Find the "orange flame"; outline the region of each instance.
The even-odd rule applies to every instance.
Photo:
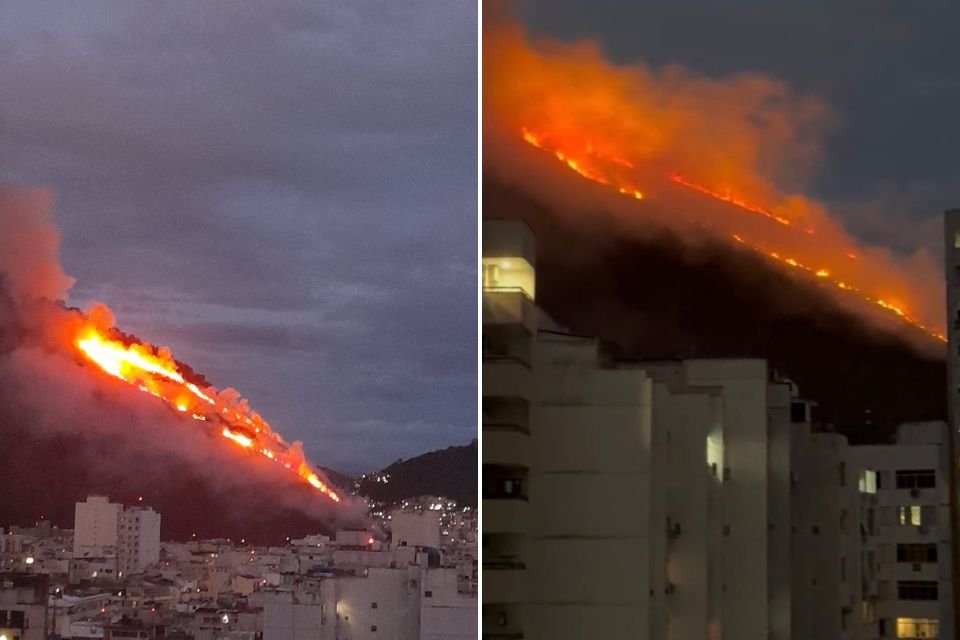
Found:
[[[853,294],[858,294],[861,299],[941,341],[946,341],[946,337],[940,332],[922,323],[900,304],[892,302],[880,296],[868,294],[862,289],[832,276],[830,269],[808,265],[793,256],[785,256],[756,244],[745,241],[740,234],[729,234],[734,241],[795,270],[806,272],[815,278],[832,282],[838,289]],[[643,197],[638,189],[625,182],[618,182],[616,178],[603,173],[600,168],[585,169],[585,165],[591,161],[599,163],[610,158],[603,158],[590,147],[574,160],[569,152],[558,147],[555,142],[548,143],[545,136],[533,132],[525,126],[521,131],[524,142],[553,155],[582,177],[597,183],[615,188],[620,194],[635,195],[638,199]],[[770,210],[733,194],[731,190],[720,192],[711,190],[678,174],[674,173],[667,176],[671,181],[737,207],[742,210],[763,216],[785,227],[810,235],[815,232],[810,228],[799,229],[788,219],[774,213]],[[618,164],[633,167],[632,163],[618,158]],[[858,257],[850,251],[844,256],[852,260]]]
[[[221,435],[240,447],[258,453],[268,460],[282,464],[288,470],[298,463],[297,476],[336,503],[342,498],[320,479],[317,473],[304,462],[300,462],[289,446],[255,413],[247,414],[245,410],[218,400],[216,389],[201,390],[196,384],[186,381],[170,355],[145,344],[127,344],[106,337],[93,327],[86,327],[75,342],[80,352],[107,373],[165,401],[178,412],[189,413],[194,420],[205,421],[215,419],[225,423]]]

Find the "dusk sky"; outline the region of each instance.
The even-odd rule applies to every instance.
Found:
[[[118,327],[154,344],[165,345],[219,388],[234,387],[288,440],[302,439],[309,459],[350,474],[378,469],[397,459],[472,440],[476,435],[477,15],[475,2],[290,3],[134,4],[123,2],[59,3],[55,9],[30,2],[4,3],[0,11],[0,183],[50,187],[56,194],[55,219],[61,230],[63,269],[77,280],[68,302],[79,305],[98,299],[115,310]]]
[[[939,256],[942,210],[960,206],[960,167],[955,159],[960,143],[960,130],[954,125],[960,109],[960,42],[946,26],[960,20],[960,3],[939,1],[923,2],[877,1],[773,3],[757,0],[723,3],[708,0],[626,3],[615,0],[523,0],[517,10],[529,31],[572,41],[588,38],[598,41],[609,59],[620,64],[641,61],[656,68],[673,63],[716,78],[739,72],[758,72],[782,81],[800,93],[821,97],[832,109],[832,125],[822,144],[823,156],[807,193],[826,201],[851,232],[866,241],[909,252],[921,245]]]

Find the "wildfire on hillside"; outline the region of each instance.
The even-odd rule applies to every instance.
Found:
[[[673,227],[685,238],[694,229],[736,248],[757,254],[780,268],[830,292],[836,301],[885,326],[909,325],[924,344],[945,339],[941,276],[932,258],[919,247],[911,255],[865,244],[852,237],[820,201],[800,194],[817,164],[821,137],[832,121],[830,110],[820,99],[799,95],[781,82],[751,73],[712,79],[673,65],[654,70],[640,63],[626,65],[610,62],[595,42],[566,43],[528,36],[516,23],[484,25],[484,168],[543,197],[562,213],[585,219],[601,210],[613,214],[626,234],[645,225]],[[536,150],[596,189],[582,188],[523,147]]]
[[[129,343],[111,336],[112,330],[99,328],[92,322],[80,327],[73,341],[79,355],[86,360],[98,366],[102,371],[160,399],[173,409],[214,430],[245,454],[258,455],[281,466],[297,478],[334,502],[341,502],[342,498],[304,459],[299,449],[285,442],[256,412],[250,411],[245,403],[237,403],[227,394],[223,394],[213,387],[201,388],[185,376],[169,352],[144,343]]]
[[[834,257],[834,266],[839,263],[840,267],[831,266],[821,257],[818,263],[809,263],[804,259],[782,254],[762,244],[763,239],[746,240],[740,233],[730,233],[729,238],[787,268],[807,274],[830,283],[839,290],[852,295],[857,295],[866,302],[941,341],[946,341],[946,336],[939,330],[926,326],[900,304],[889,300],[857,283],[834,275],[858,256],[850,251]],[[640,189],[620,176],[613,164],[630,169],[635,166],[628,160],[600,154],[590,145],[578,152],[569,150],[558,143],[546,143],[546,137],[533,132],[524,126],[521,130],[521,137],[528,144],[551,154],[581,177],[639,200],[644,198]],[[793,221],[771,210],[743,198],[728,188],[721,191],[711,189],[673,172],[665,177],[674,183],[722,202],[729,204],[746,213],[761,216],[794,232],[810,236],[811,249],[819,251],[815,229],[808,227],[800,227]]]

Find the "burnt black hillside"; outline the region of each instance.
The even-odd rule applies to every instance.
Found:
[[[945,362],[922,354],[901,336],[869,327],[860,318],[839,308],[826,293],[772,267],[760,258],[724,245],[708,244],[693,252],[670,233],[628,237],[600,212],[591,218],[591,225],[576,224],[547,208],[527,194],[486,178],[483,188],[485,217],[524,219],[534,230],[537,242],[537,304],[574,333],[598,336],[608,342],[615,356],[630,359],[737,357],[766,358],[773,368],[796,382],[804,396],[819,403],[815,417],[849,436],[853,443],[885,440],[900,422],[945,418]]]

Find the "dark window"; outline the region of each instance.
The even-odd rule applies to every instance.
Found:
[[[902,563],[936,563],[938,560],[938,553],[936,544],[897,544],[897,562]]]
[[[376,625],[372,625],[371,628],[371,632],[375,632],[377,631],[377,627]]]
[[[377,609],[378,607],[378,606],[377,602],[372,602],[371,604],[371,608],[373,609]]]
[[[886,636],[886,619],[881,617],[878,621],[878,632],[879,636],[884,637]]]
[[[898,599],[903,600],[938,600],[938,583],[935,581],[898,581]]]
[[[9,613],[9,626],[16,628],[23,628],[25,623],[25,615],[24,611],[11,610]]]
[[[804,402],[791,402],[791,422],[796,423],[802,423],[807,421],[807,404]]]
[[[814,525],[812,528],[812,534],[815,535],[819,535],[820,530],[819,527],[819,526]]]
[[[424,597],[428,598],[432,598],[432,591],[430,590],[426,590],[424,593]]]
[[[896,471],[896,489],[902,489],[936,488],[936,475],[934,470],[930,469],[924,470],[900,470]]]

